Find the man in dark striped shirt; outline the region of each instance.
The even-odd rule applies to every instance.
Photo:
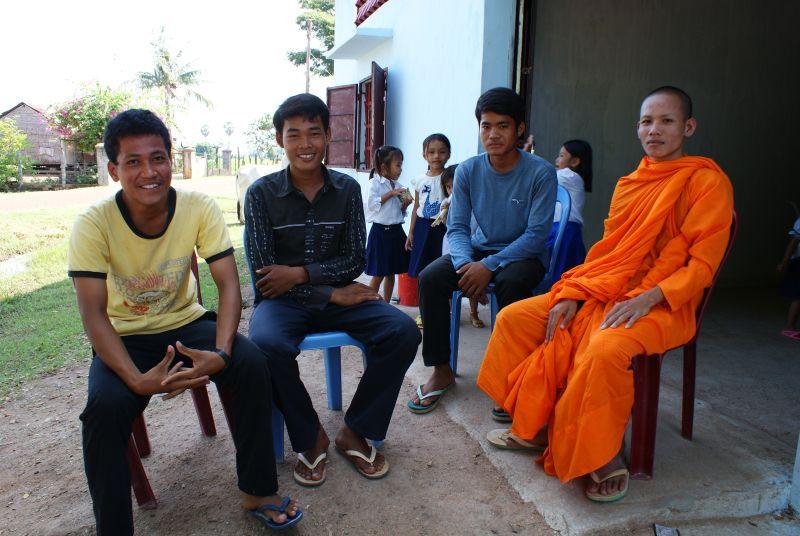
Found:
[[[365,222],[359,184],[352,178],[321,165],[330,136],[328,107],[319,98],[305,93],[286,99],[273,116],[277,140],[291,162],[287,168],[259,179],[249,188],[245,202],[245,245],[255,287],[256,304],[250,325],[249,337],[268,354],[273,381],[275,402],[284,415],[292,446],[299,456],[293,476],[300,485],[317,486],[325,481],[328,440],[301,379],[296,361],[301,340],[312,332],[343,331],[364,344],[367,365],[334,444],[364,477],[375,479],[386,475],[390,464],[366,442],[384,440],[405,372],[414,359],[421,338],[414,320],[385,302],[370,287],[352,281],[364,271]]]

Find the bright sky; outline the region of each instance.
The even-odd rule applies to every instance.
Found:
[[[305,49],[305,33],[296,26],[295,19],[300,12],[297,0],[266,0],[256,1],[232,0],[211,4],[195,1],[139,0],[133,2],[32,0],[28,2],[4,2],[0,10],[0,18],[5,22],[0,33],[0,49],[4,52],[0,79],[0,113],[22,101],[44,109],[79,95],[82,84],[95,82],[115,88],[139,91],[132,82],[140,71],[150,71],[152,66],[152,43],[163,25],[172,50],[183,50],[183,59],[202,72],[203,83],[196,89],[215,104],[212,110],[193,103],[186,114],[177,118],[185,141],[191,143],[202,141],[201,126],[208,123],[211,131],[207,141],[227,143],[222,124],[229,120],[235,125],[230,148],[245,150],[245,131],[250,123],[265,112],[273,112],[284,98],[305,90],[305,70],[287,62],[286,51]],[[312,74],[311,91],[323,97],[330,79],[315,79]]]

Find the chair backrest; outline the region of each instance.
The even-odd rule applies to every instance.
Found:
[[[561,245],[566,225],[569,219],[569,215],[571,211],[571,197],[568,191],[562,185],[557,185],[557,197],[556,202],[561,206],[561,212],[559,226],[553,246],[548,269],[544,279],[546,280],[552,277],[555,269],[559,250]]]
[[[256,282],[253,270],[250,261],[248,245],[247,238],[246,228],[243,228],[243,245],[245,261],[247,266],[251,281],[254,293],[254,303],[257,303],[261,298],[256,287]]]
[[[719,275],[729,256],[733,247],[738,231],[738,213],[734,210],[732,216],[729,241],[723,256],[711,282],[710,286],[705,289],[702,299],[698,307],[696,315],[696,328],[695,335],[692,341],[696,340],[700,330],[704,313],[708,304]]]

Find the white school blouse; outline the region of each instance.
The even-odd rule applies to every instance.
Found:
[[[367,222],[383,225],[391,225],[403,223],[405,216],[401,208],[401,204],[398,196],[394,196],[382,204],[381,197],[394,189],[403,188],[399,184],[383,177],[377,174],[370,180],[369,191],[366,202],[366,210]]]
[[[568,168],[558,169],[556,173],[558,184],[564,187],[570,195],[571,199],[571,208],[569,216],[569,221],[583,225],[582,212],[585,201],[585,197],[584,182],[580,175]],[[554,215],[554,222],[560,221],[561,213],[558,205]]]

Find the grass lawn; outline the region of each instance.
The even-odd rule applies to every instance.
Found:
[[[69,230],[75,217],[82,209],[71,208],[8,214],[4,214],[3,219],[11,228],[12,243],[0,245],[0,259],[23,253],[33,253],[28,271],[0,281],[0,399],[8,396],[27,379],[53,371],[65,365],[78,361],[90,359],[91,349],[83,331],[71,282],[67,277],[67,250]],[[250,284],[243,256],[242,243],[242,228],[236,216],[234,197],[215,197],[223,211],[236,252],[237,263],[243,284]],[[200,261],[200,275],[205,308],[216,309],[218,302],[216,288],[205,263]]]

